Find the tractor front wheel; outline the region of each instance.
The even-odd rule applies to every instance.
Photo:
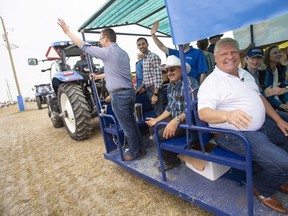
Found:
[[[72,139],[77,140],[82,140],[88,138],[91,134],[92,129],[91,122],[91,115],[89,111],[89,106],[82,91],[80,86],[75,84],[68,83],[64,83],[59,86],[58,93],[58,97],[59,103],[60,113],[64,114],[63,119],[64,124],[68,133]]]

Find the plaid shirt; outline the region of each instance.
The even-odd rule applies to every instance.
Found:
[[[213,54],[209,52],[207,52],[206,54],[205,52],[205,57],[208,69],[206,76],[207,76],[214,70],[215,66],[215,62]]]
[[[167,110],[171,115],[174,118],[182,113],[186,113],[187,111],[185,98],[184,85],[184,84],[181,78],[176,84],[172,83],[170,83],[167,89],[167,92],[168,104],[166,108],[166,112]],[[197,94],[199,86],[199,84],[197,80],[193,78],[188,76],[189,90],[193,101],[197,99]]]
[[[160,69],[161,61],[161,60],[158,55],[155,54],[150,51],[148,51],[148,53],[144,56],[143,63],[143,83],[146,87],[150,86],[154,84],[154,87],[157,89],[161,88],[163,80],[162,77],[162,73]]]

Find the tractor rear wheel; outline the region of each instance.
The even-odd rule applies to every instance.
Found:
[[[64,83],[59,86],[58,91],[58,96],[60,112],[62,114],[64,114],[63,119],[64,124],[68,133],[72,139],[77,140],[82,140],[88,138],[91,134],[92,129],[91,124],[91,115],[89,111],[89,106],[82,91],[80,86],[75,84],[68,83]]]

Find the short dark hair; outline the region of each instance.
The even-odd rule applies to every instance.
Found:
[[[140,40],[144,40],[148,45],[148,43],[147,39],[143,37],[139,37],[137,40],[137,44]]]
[[[106,36],[111,42],[116,42],[117,36],[116,38],[116,34],[114,30],[110,28],[107,28],[103,30],[100,32],[104,35],[102,36]]]
[[[204,50],[206,50],[208,46],[209,43],[207,38],[200,40],[197,41],[197,45],[199,49]]]

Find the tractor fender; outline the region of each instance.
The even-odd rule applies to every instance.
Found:
[[[56,72],[53,76],[53,80],[56,79],[57,79],[63,83],[64,81],[64,83],[73,81],[82,80],[84,79],[82,75],[80,75],[77,71],[73,70],[67,70],[69,71]]]
[[[58,86],[63,83],[76,82],[74,81],[84,80],[85,78],[76,71],[74,70],[67,70],[69,71],[55,72],[52,79],[52,87],[56,93],[57,91],[58,93]]]

